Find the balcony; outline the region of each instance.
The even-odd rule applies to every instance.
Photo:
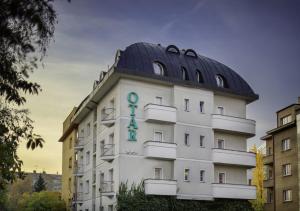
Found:
[[[147,104],[144,108],[145,121],[149,122],[168,123],[172,123],[172,124],[176,123],[176,108],[174,107],[161,105],[155,104]]]
[[[176,196],[177,192],[177,181],[175,180],[154,179],[153,179],[148,179],[144,180],[144,186],[145,194],[150,195],[163,195],[172,196]]]
[[[144,143],[144,156],[150,158],[154,158],[171,160],[175,160],[176,158],[176,151],[177,145],[174,143],[163,142],[153,141],[147,141],[145,142]]]
[[[114,159],[115,152],[114,154],[115,149],[115,145],[113,144],[104,144],[106,145],[102,145],[101,148],[100,156],[102,160],[110,162]]]
[[[83,203],[83,192],[77,192],[73,194],[73,201],[76,203]]]
[[[73,174],[76,176],[83,176],[84,172],[83,164],[76,164],[75,162]]]
[[[216,198],[220,198],[239,199],[245,199],[249,200],[252,199],[256,199],[256,187],[254,186],[235,184],[226,184],[214,183],[212,184],[213,192],[213,197]]]
[[[115,124],[115,108],[105,108],[103,109],[102,110],[101,115],[102,119],[101,117],[101,123],[106,126],[109,127],[110,127]]]
[[[264,188],[273,187],[274,185],[274,180],[272,179],[267,179],[263,181],[263,186]]]
[[[243,151],[238,151],[226,149],[222,149],[214,148],[212,150],[212,159],[215,164],[229,165],[233,165],[244,166],[251,168],[256,166],[256,157],[255,153]]]
[[[212,117],[212,126],[214,130],[225,131],[246,135],[248,137],[253,137],[255,134],[255,130],[256,122],[253,120],[242,118],[235,117],[217,114],[213,114]]]
[[[263,161],[265,166],[266,165],[272,165],[273,163],[273,155],[268,155],[264,156]]]
[[[74,145],[74,149],[77,150],[82,150],[84,147],[84,142],[83,138],[79,137],[77,137],[75,142]]]
[[[99,190],[102,196],[106,196],[111,197],[115,195],[114,186],[114,181],[105,181],[100,184],[100,188]]]

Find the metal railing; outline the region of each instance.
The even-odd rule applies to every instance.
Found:
[[[83,164],[81,164],[75,163],[74,166],[74,174],[83,174],[84,173],[84,169]]]
[[[75,194],[74,192],[73,199],[75,201],[83,201],[83,192],[76,192]]]
[[[100,189],[99,191],[103,193],[108,192],[114,192],[114,181],[104,181],[100,183]]]
[[[115,147],[114,146],[116,145],[112,144],[105,144],[101,146],[101,150],[100,155],[101,157],[106,156],[112,156],[114,155],[114,151]]]
[[[83,147],[84,146],[84,142],[82,137],[77,137],[74,143],[74,147]]]
[[[107,108],[103,109],[101,115],[102,113],[101,117],[102,122],[103,121],[114,120],[115,118],[115,108]]]

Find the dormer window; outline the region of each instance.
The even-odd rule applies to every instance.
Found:
[[[218,75],[215,76],[217,84],[218,87],[222,87],[222,88],[226,87],[225,84],[225,79],[222,77],[224,76]]]
[[[164,76],[165,74],[165,70],[164,66],[160,63],[158,62],[154,62],[153,65],[154,73],[157,75]]]
[[[183,81],[184,80],[189,80],[187,70],[183,67],[181,67],[181,72]]]
[[[180,54],[180,52],[178,48],[174,45],[169,45],[166,49],[167,52],[176,54]]]
[[[198,70],[196,70],[196,74],[197,82],[199,83],[203,83],[203,77],[200,71]]]

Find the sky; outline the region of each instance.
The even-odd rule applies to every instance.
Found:
[[[35,121],[34,125],[36,133],[42,135],[46,141],[43,149],[37,149],[33,151],[25,149],[25,143],[20,146],[19,154],[24,163],[23,170],[28,171],[36,170],[51,173],[61,173],[62,144],[57,141],[62,134],[62,123],[72,108],[80,103],[84,97],[91,92],[93,83],[99,76],[100,71],[105,70],[113,63],[116,51],[136,42],[148,42],[167,46],[173,43],[181,49],[192,48],[199,54],[212,58],[230,67],[245,79],[261,98],[247,106],[247,118],[256,120],[257,126],[257,135],[248,141],[248,146],[261,144],[260,138],[268,130],[275,127],[275,112],[281,108],[296,102],[300,92],[300,57],[300,1],[292,0],[172,0],[153,0],[149,1],[119,0],[102,1],[98,0],[74,0],[69,3],[65,1],[54,1],[54,7],[58,14],[58,23],[56,27],[54,41],[50,44],[44,66],[35,71],[31,78],[42,86],[43,91],[37,96],[28,96],[27,105],[31,112],[30,117]]]

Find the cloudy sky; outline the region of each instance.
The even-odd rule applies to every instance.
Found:
[[[300,15],[300,1],[286,0],[196,0],[153,0],[149,1],[111,0],[107,1],[93,0],[73,0],[70,4],[65,1],[55,1],[55,7],[59,16],[59,22],[56,28],[55,41],[51,43],[47,57],[44,61],[46,67],[38,69],[31,78],[42,85],[43,91],[39,96],[29,97],[27,106],[31,111],[31,117],[35,122],[36,132],[42,135],[46,140],[45,148],[32,151],[25,150],[24,145],[19,148],[20,155],[24,162],[24,170],[29,171],[35,169],[39,171],[44,170],[50,173],[61,172],[61,143],[57,142],[62,133],[62,122],[74,106],[78,105],[83,98],[91,91],[93,82],[97,78],[101,70],[107,70],[108,65],[112,64],[117,49],[123,49],[130,44],[143,41],[153,43],[159,43],[165,46],[175,44],[181,49],[193,48],[198,53],[217,60],[229,66],[243,77],[260,96],[260,100],[248,105],[248,118],[257,120],[257,136],[251,139],[248,144],[260,143],[259,139],[267,129],[275,128],[275,112],[281,108],[295,102],[300,94],[300,57],[300,29],[299,25]]]

